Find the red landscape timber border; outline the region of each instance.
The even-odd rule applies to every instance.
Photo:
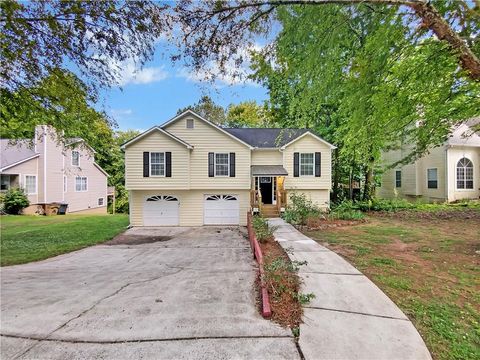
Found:
[[[248,235],[253,254],[259,266],[259,271],[260,285],[262,305],[262,316],[265,318],[271,318],[271,309],[269,297],[267,289],[264,280],[263,256],[261,250],[260,246],[257,240],[255,232],[252,225],[252,214],[248,210],[247,215],[247,223]]]

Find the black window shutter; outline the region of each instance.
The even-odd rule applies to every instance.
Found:
[[[148,152],[143,152],[143,177],[149,177],[149,159],[150,153]]]
[[[214,177],[214,154],[215,153],[211,152],[209,153],[208,154],[208,176],[210,177]]]
[[[321,153],[319,152],[315,152],[315,177],[320,177],[321,175]]]
[[[230,153],[230,177],[235,177],[235,170],[236,166],[235,161],[235,153]]]
[[[300,153],[296,152],[294,154],[294,177],[299,177],[299,154]]]
[[[172,170],[171,172],[172,167],[171,152],[166,152],[165,155],[165,165],[166,163],[165,176],[167,177],[171,177],[172,175]]]

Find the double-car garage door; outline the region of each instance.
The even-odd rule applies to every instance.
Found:
[[[193,201],[190,204],[187,202],[180,204],[179,198],[174,195],[159,195],[147,197],[143,207],[143,222],[144,226],[175,226],[180,224],[180,206],[193,206],[193,211],[203,212],[203,223],[206,225],[239,225],[239,199],[237,195],[213,194],[205,194],[203,197],[203,206],[194,206],[199,202]],[[188,221],[181,222],[188,224]]]

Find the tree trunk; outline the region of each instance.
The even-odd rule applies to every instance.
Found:
[[[409,5],[422,20],[425,27],[429,29],[441,40],[448,42],[451,48],[457,55],[461,66],[464,70],[468,72],[471,78],[477,81],[480,81],[480,60],[460,37],[445,20],[437,10],[428,2],[422,2],[415,2]]]
[[[350,168],[349,181],[349,200],[353,200],[353,168],[354,170],[353,164]]]
[[[374,172],[374,162],[375,161],[371,160],[367,167],[367,169],[365,175],[365,182],[364,187],[363,200],[370,200],[374,198],[375,197],[375,193]]]

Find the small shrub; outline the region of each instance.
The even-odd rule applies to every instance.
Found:
[[[273,239],[273,233],[275,230],[275,228],[269,226],[267,221],[263,218],[259,216],[254,216],[252,221],[252,225],[256,235],[258,241],[262,243],[263,243],[269,240]]]
[[[7,191],[4,195],[3,200],[3,206],[6,213],[15,215],[19,214],[22,210],[30,205],[28,198],[23,189],[16,188],[12,188]]]
[[[292,193],[290,197],[290,203],[287,207],[283,215],[284,220],[289,223],[294,224],[301,225],[305,225],[309,217],[319,216],[321,212],[319,208],[304,194]]]

